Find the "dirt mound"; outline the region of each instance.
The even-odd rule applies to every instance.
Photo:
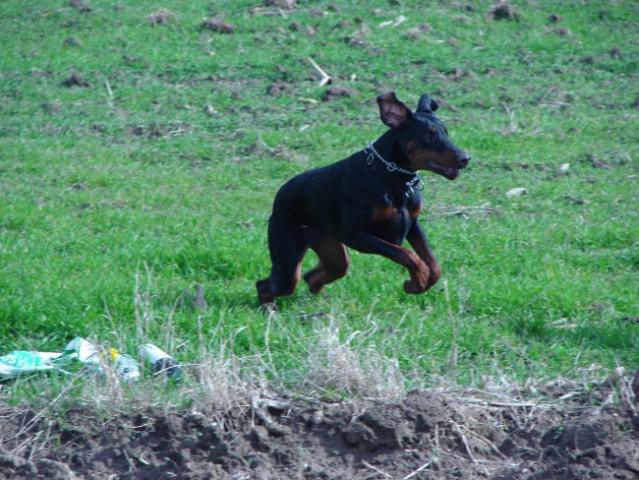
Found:
[[[590,392],[537,402],[497,400],[493,397],[432,391],[411,392],[404,401],[393,403],[370,402],[352,403],[312,402],[270,397],[219,416],[192,412],[162,413],[151,411],[103,417],[80,407],[67,412],[63,420],[5,407],[1,416],[0,479],[231,479],[410,479],[485,478],[505,480],[618,478],[635,480],[639,475],[639,419],[631,402],[610,403]]]

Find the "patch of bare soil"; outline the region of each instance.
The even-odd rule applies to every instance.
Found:
[[[202,23],[203,27],[218,33],[227,34],[232,34],[235,30],[235,26],[219,18],[206,18]]]
[[[639,420],[632,400],[619,394],[611,382],[595,389],[567,391],[560,382],[543,393],[543,400],[519,401],[478,392],[445,393],[438,391],[413,391],[401,402],[330,403],[293,400],[286,397],[263,399],[220,416],[195,412],[167,412],[148,411],[101,418],[83,407],[70,410],[62,420],[6,406],[0,413],[0,479],[236,479],[492,479],[496,480],[587,479],[637,479],[639,475]]]
[[[509,4],[507,0],[499,0],[494,6],[490,8],[488,12],[488,16],[494,20],[513,19],[519,19],[519,14],[515,8]]]
[[[332,101],[344,97],[357,97],[360,95],[358,91],[351,87],[345,86],[330,86],[326,91],[322,99],[324,101]]]

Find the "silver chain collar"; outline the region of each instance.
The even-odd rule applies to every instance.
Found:
[[[391,172],[399,172],[405,174],[412,175],[413,177],[405,183],[407,190],[404,194],[408,197],[412,195],[415,189],[422,191],[424,187],[424,184],[420,177],[414,172],[405,169],[398,166],[396,163],[388,161],[381,156],[374,147],[373,142],[370,142],[364,149],[369,151],[366,161],[368,165],[372,164],[374,158],[376,158],[382,162],[386,167],[387,171]]]

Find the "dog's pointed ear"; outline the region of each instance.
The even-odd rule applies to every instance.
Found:
[[[438,109],[438,105],[436,101],[431,98],[429,94],[423,94],[420,98],[418,104],[417,112],[430,113],[434,112]]]
[[[381,119],[384,124],[392,128],[396,128],[404,124],[412,117],[412,113],[408,107],[405,104],[398,100],[394,92],[388,92],[376,98],[379,106]]]

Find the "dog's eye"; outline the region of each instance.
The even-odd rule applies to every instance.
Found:
[[[438,135],[437,134],[437,129],[435,127],[431,127],[428,129],[430,137]]]

